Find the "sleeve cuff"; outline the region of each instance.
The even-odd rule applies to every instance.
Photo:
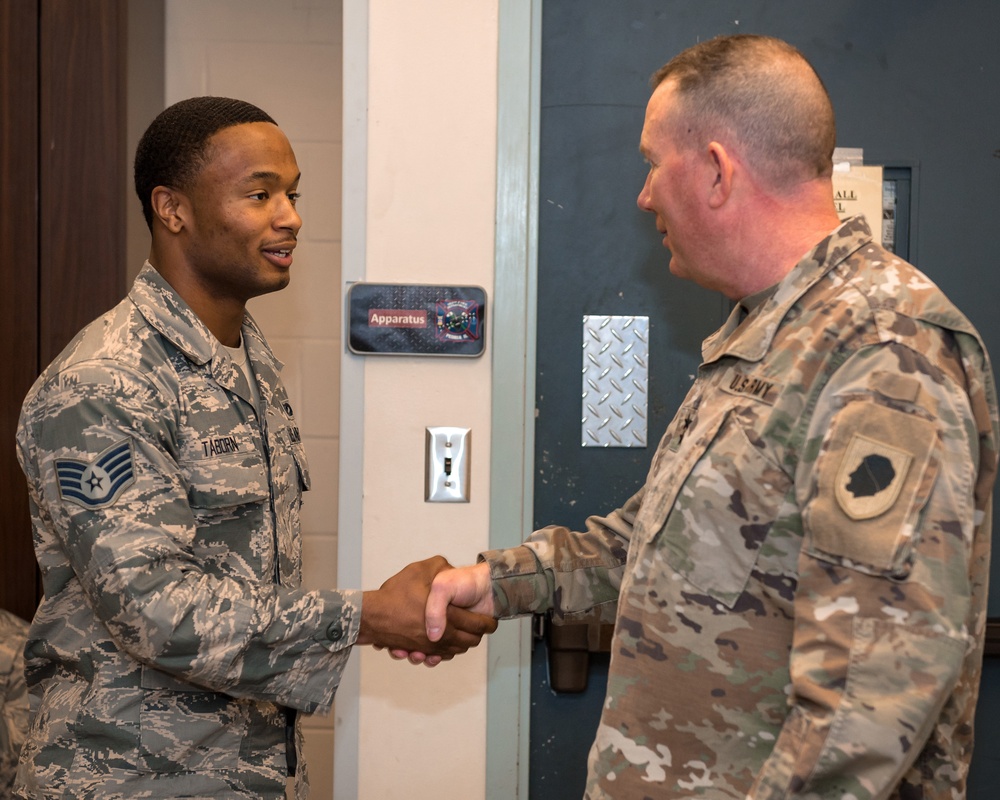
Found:
[[[522,545],[511,549],[486,551],[478,555],[478,561],[487,563],[491,573],[494,604],[494,613],[497,619],[505,619],[528,614],[546,612],[552,605],[552,588],[545,573],[531,548]]]
[[[334,653],[352,647],[357,639],[360,627],[362,598],[363,592],[359,590],[338,590],[330,592],[322,592],[324,607],[317,629],[312,638],[330,652]]]

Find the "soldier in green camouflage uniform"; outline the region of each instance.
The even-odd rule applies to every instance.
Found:
[[[864,218],[837,221],[830,188],[831,135],[814,174],[791,182],[745,167],[763,157],[735,111],[732,134],[710,114],[704,139],[693,93],[728,73],[749,84],[726,96],[725,109],[745,91],[766,107],[769,90],[813,100],[826,95],[799,54],[780,42],[754,37],[723,37],[688,50],[658,74],[641,141],[651,169],[638,204],[654,214],[672,254],[671,271],[743,299],[724,326],[704,342],[699,374],[656,451],[645,485],[619,511],[588,519],[586,532],[551,527],[538,531],[521,547],[484,553],[479,566],[443,572],[435,580],[427,621],[433,632],[445,599],[503,617],[553,610],[562,618],[596,610],[615,625],[606,701],[590,755],[587,798],[727,798],[827,800],[955,800],[964,797],[985,631],[991,496],[1000,434],[993,377],[983,342],[968,321],[927,277],[874,242]],[[732,260],[757,232],[777,250]],[[802,151],[783,141],[787,162]],[[764,107],[767,125],[784,117]],[[796,250],[810,234],[813,246]]]
[[[28,630],[27,623],[4,609],[0,609],[0,797],[10,797],[19,755],[27,730],[29,705],[24,675],[24,661],[23,652]]]
[[[294,766],[302,735],[295,712],[328,711],[353,643],[394,644],[410,627],[423,634],[423,602],[441,558],[400,574],[373,592],[301,589],[300,504],[311,483],[298,425],[280,376],[281,367],[245,307],[247,298],[285,286],[301,221],[295,209],[299,173],[288,141],[270,118],[250,104],[223,98],[195,98],[168,108],[151,124],[136,153],[136,186],[154,238],[151,256],[126,299],[76,337],[35,383],[25,400],[16,442],[28,482],[35,543],[45,594],[30,631],[25,669],[33,697],[31,730],[21,756],[17,792],[32,798],[284,798],[288,774],[295,775],[298,797],[306,795],[305,771]],[[468,649],[494,621],[476,633],[454,633],[443,657]]]

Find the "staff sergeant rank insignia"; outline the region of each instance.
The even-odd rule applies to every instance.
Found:
[[[111,504],[119,497],[123,490],[136,481],[132,445],[127,439],[102,452],[92,463],[69,458],[55,459],[60,497],[88,509],[102,508]]]

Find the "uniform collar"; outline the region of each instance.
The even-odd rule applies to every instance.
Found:
[[[703,342],[702,357],[705,363],[711,363],[727,355],[751,362],[758,362],[767,354],[779,326],[791,307],[815,284],[852,254],[872,241],[872,234],[863,216],[856,216],[847,220],[806,254],[776,287],[770,297],[761,303],[749,325],[740,326],[740,305],[735,307],[724,325]]]
[[[147,260],[134,283],[128,296],[148,323],[195,364],[202,366],[211,362],[213,375],[225,385],[236,384],[239,380],[237,368],[214,335],[156,269]],[[255,371],[279,374],[283,365],[274,355],[253,318],[245,311],[242,329],[242,334],[251,363]]]
[[[191,361],[201,366],[212,360],[220,346],[215,337],[187,304],[147,260],[130,290],[129,297],[149,324],[183,353]]]

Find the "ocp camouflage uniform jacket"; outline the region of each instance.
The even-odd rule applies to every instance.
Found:
[[[281,367],[249,315],[241,329],[261,395],[261,414],[255,410],[246,378],[211,333],[148,263],[125,301],[82,331],[37,381],[25,401],[17,437],[19,458],[28,480],[35,546],[44,584],[44,598],[31,627],[26,666],[34,717],[18,775],[23,796],[53,798],[283,798],[286,780],[286,709],[328,711],[359,625],[360,592],[301,590],[300,503],[310,480],[299,433],[279,372]],[[306,792],[300,768],[299,792]]]
[[[552,526],[535,533],[523,547],[484,554],[494,577],[494,597],[503,616],[552,608],[566,615],[596,607],[616,621],[607,696],[589,762],[587,798],[818,798],[955,800],[964,796],[982,655],[990,536],[989,505],[997,458],[998,423],[994,382],[985,349],[972,326],[926,277],[873,242],[864,219],[854,218],[816,246],[741,325],[737,311],[705,344],[698,376],[657,450],[644,488],[609,517],[589,519],[585,533]]]

